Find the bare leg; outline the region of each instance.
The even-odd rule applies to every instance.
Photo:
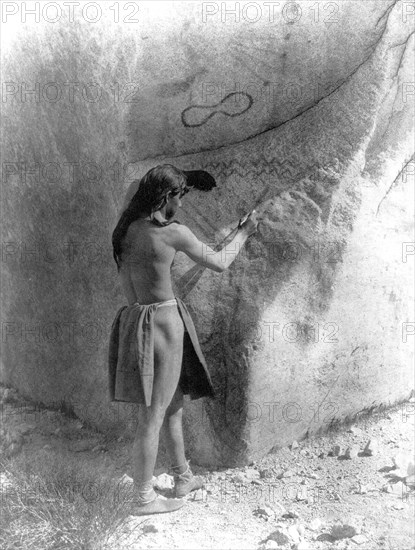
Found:
[[[184,445],[182,422],[183,412],[183,394],[179,386],[166,412],[164,420],[163,429],[165,437],[166,446],[173,466],[182,466],[177,471],[177,473],[182,473],[187,470]]]
[[[178,311],[176,307],[162,307],[157,310],[154,321],[154,375],[152,401],[148,408],[143,405],[139,407],[138,421],[132,455],[133,473],[134,483],[136,488],[142,487],[151,483],[157,455],[160,429],[163,423],[166,411],[171,402],[179,381],[182,360],[184,327]]]
[[[172,462],[172,469],[174,473],[175,485],[175,492],[176,496],[182,497],[193,491],[203,487],[203,479],[198,476],[194,476],[186,459],[185,454],[182,423],[183,411],[183,394],[180,388],[178,387],[171,403],[166,412],[163,425],[163,430],[165,434],[166,445]]]

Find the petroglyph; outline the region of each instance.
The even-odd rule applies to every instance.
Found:
[[[218,103],[210,106],[200,105],[194,105],[183,110],[181,118],[184,126],[189,127],[198,127],[204,125],[213,117],[221,114],[231,118],[239,116],[243,114],[250,109],[253,103],[252,97],[247,92],[234,92],[229,94],[222,100]]]

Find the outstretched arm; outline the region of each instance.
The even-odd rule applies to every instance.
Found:
[[[219,251],[215,251],[206,244],[199,240],[189,228],[183,225],[177,227],[178,233],[176,241],[176,249],[183,252],[191,258],[192,260],[201,265],[217,272],[222,272],[230,266],[240,251],[249,236],[256,231],[257,223],[255,216],[251,214],[238,230],[233,240]]]

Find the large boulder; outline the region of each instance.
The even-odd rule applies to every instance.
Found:
[[[113,16],[102,3],[102,19],[96,23],[65,20],[27,32],[6,51],[3,96],[6,118],[3,207],[6,217],[3,245],[4,292],[2,308],[4,348],[1,379],[46,404],[65,404],[100,427],[127,421],[131,406],[108,403],[106,361],[108,333],[117,308],[124,302],[111,255],[110,236],[125,199],[136,189],[133,181],[155,165],[166,161],[186,170],[205,169],[215,177],[218,185],[211,192],[194,191],[186,196],[180,218],[204,241],[218,246],[240,217],[261,199],[265,218],[229,270],[221,274],[206,270],[193,276],[193,261],[178,253],[173,270],[177,295],[185,299],[193,315],[217,392],[217,399],[187,403],[186,436],[191,457],[206,464],[243,463],[367,409],[404,400],[410,395],[413,321],[409,307],[413,260],[411,231],[414,163],[411,146],[413,139],[413,17],[407,3],[345,1],[339,4],[286,3],[269,13],[261,3],[237,3],[233,15],[220,3],[170,3],[162,14],[153,3],[140,4],[139,24],[108,24]],[[23,94],[32,87],[36,94]]]

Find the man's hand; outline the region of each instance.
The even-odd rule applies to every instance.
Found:
[[[242,229],[246,232],[248,236],[249,236],[253,234],[257,231],[258,224],[260,220],[258,219],[256,210],[251,211],[248,215],[241,219],[239,226]]]

